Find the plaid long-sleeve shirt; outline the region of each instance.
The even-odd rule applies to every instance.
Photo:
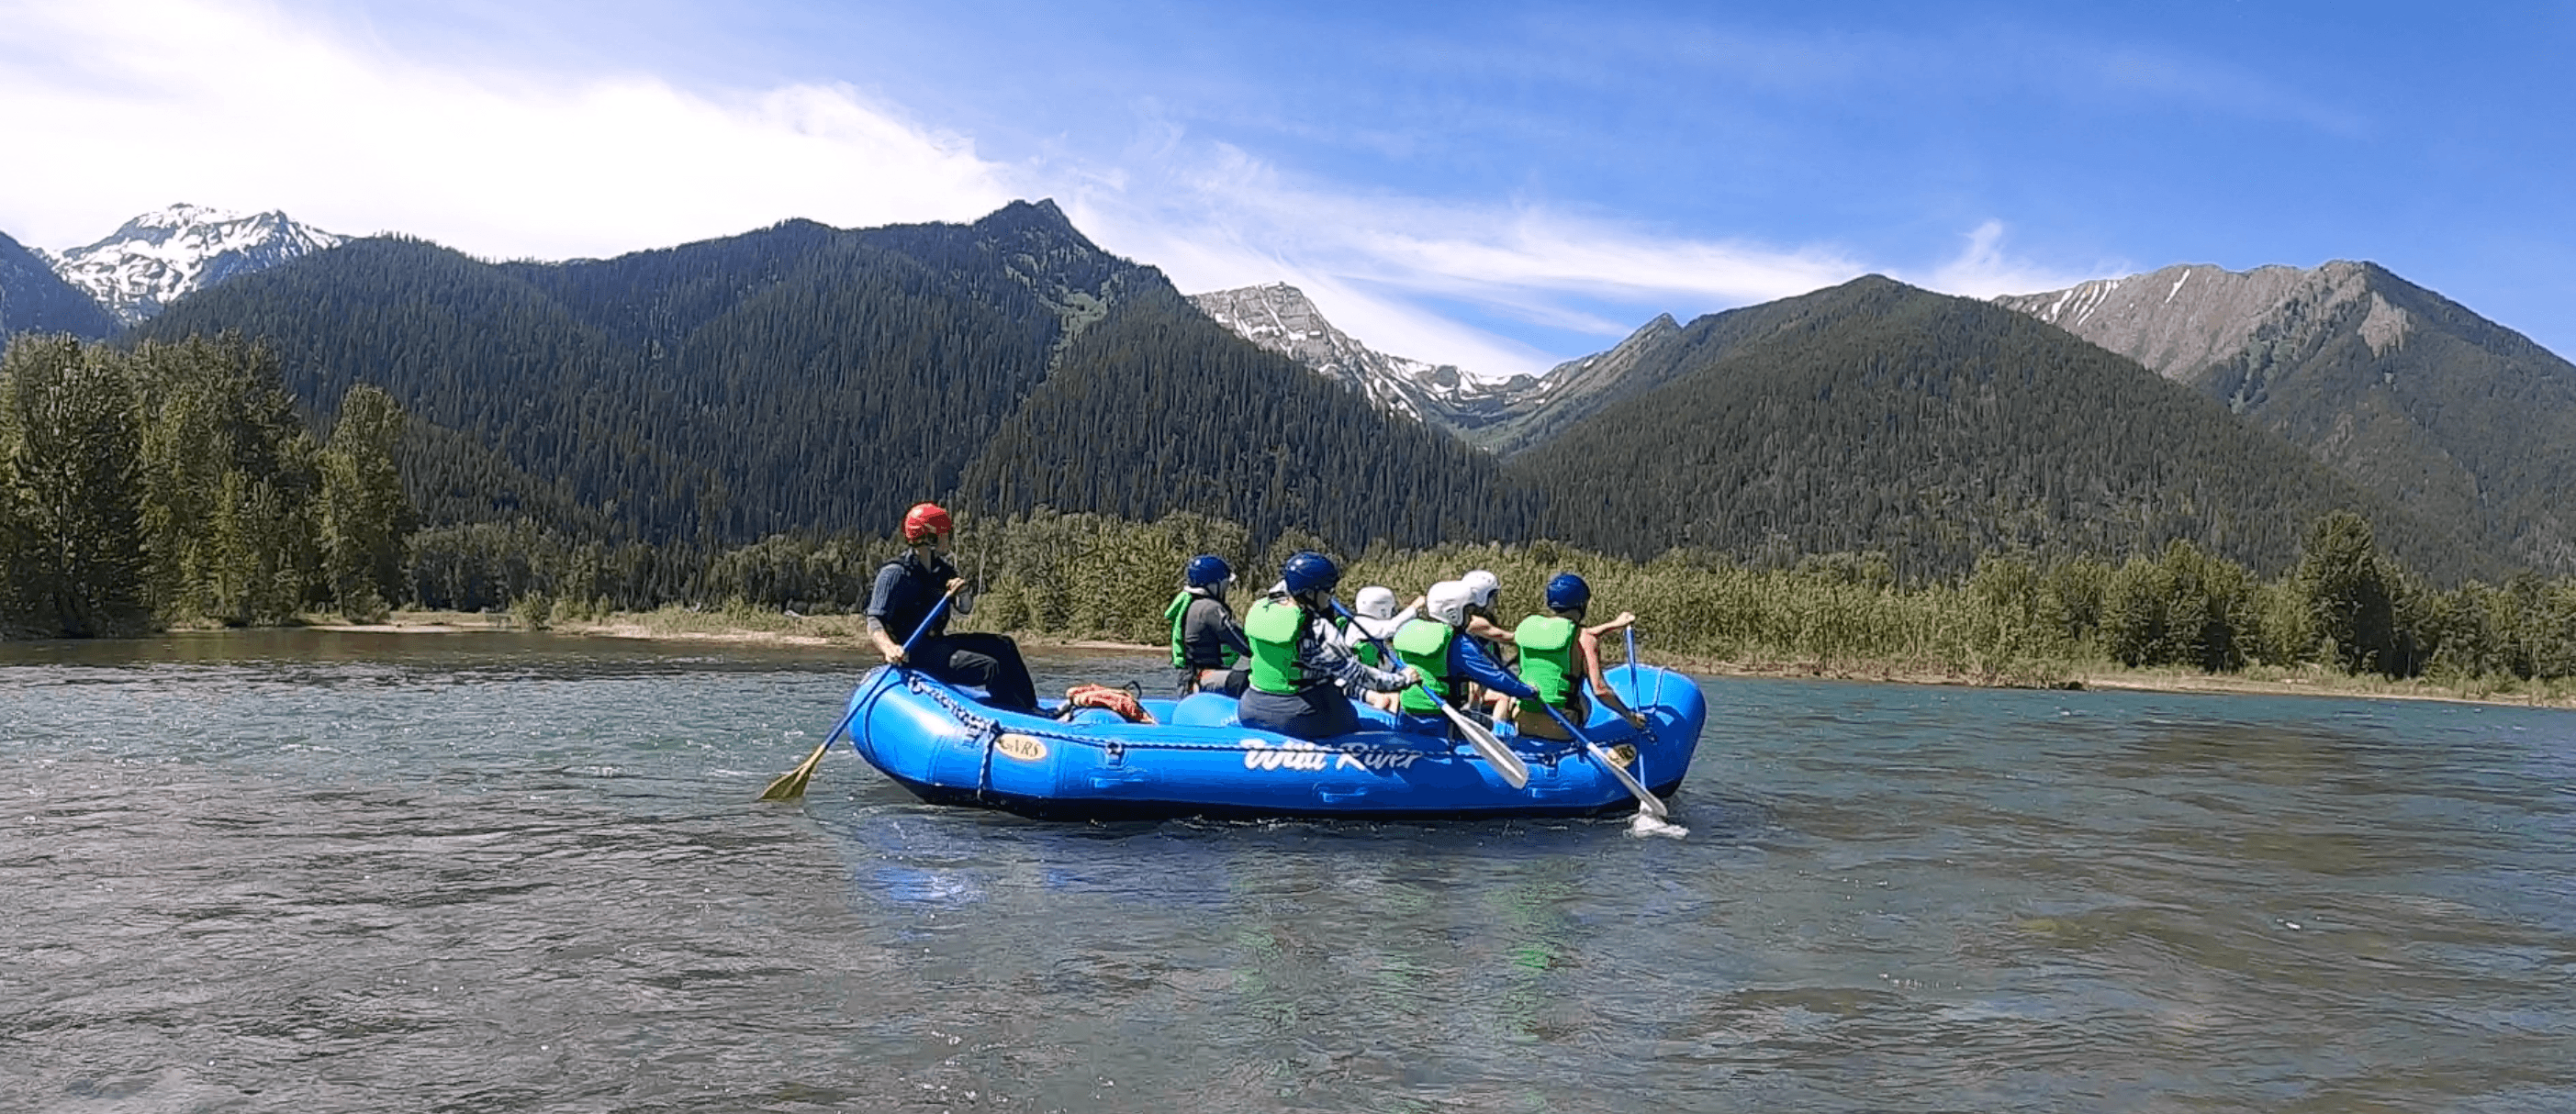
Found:
[[[1339,633],[1329,621],[1310,618],[1307,628],[1297,644],[1297,663],[1310,675],[1326,676],[1353,690],[1364,688],[1376,691],[1400,691],[1410,686],[1402,669],[1391,671],[1370,666],[1358,658],[1341,642]]]

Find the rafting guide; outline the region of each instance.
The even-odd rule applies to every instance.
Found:
[[[881,566],[865,613],[868,635],[890,666],[909,666],[946,682],[983,687],[995,706],[1034,713],[1039,707],[1033,683],[1015,642],[1007,636],[988,633],[946,634],[947,614],[972,614],[974,592],[947,559],[946,548],[954,529],[950,514],[934,503],[921,503],[908,510],[902,525],[907,552]],[[910,650],[890,632],[927,630]],[[935,604],[946,598],[951,604],[943,613],[933,614]]]

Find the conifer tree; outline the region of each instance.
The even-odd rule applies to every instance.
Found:
[[[279,622],[299,611],[320,575],[311,506],[318,486],[312,441],[282,384],[276,360],[264,349],[233,334],[214,339],[192,338],[176,343],[143,343],[126,359],[140,400],[142,514],[155,610],[164,621],[212,620],[230,624]]]
[[[412,527],[411,513],[393,457],[401,442],[404,415],[391,396],[375,386],[360,384],[343,396],[339,417],[323,456],[321,532],[325,568],[333,600],[345,615],[371,618],[401,596],[406,559],[405,540]]]
[[[0,458],[6,458],[25,540],[11,577],[18,610],[6,625],[35,635],[84,637],[136,633],[148,627],[136,462],[138,442],[133,392],[120,364],[68,337],[20,337],[0,360]]]
[[[2307,536],[2296,577],[2303,590],[2319,636],[2331,645],[2335,661],[2348,672],[2393,668],[2390,658],[2394,623],[2393,576],[2379,556],[2370,523],[2358,514],[2339,510],[2316,519]]]

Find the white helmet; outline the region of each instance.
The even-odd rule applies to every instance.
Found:
[[[1355,600],[1355,611],[1359,616],[1382,620],[1392,618],[1397,609],[1397,601],[1393,590],[1383,586],[1371,585],[1360,590]]]
[[[1498,601],[1500,586],[1498,577],[1488,570],[1478,569],[1469,572],[1459,581],[1470,590],[1471,603],[1475,606],[1489,609],[1495,606]]]
[[[1467,611],[1472,602],[1472,589],[1461,581],[1442,581],[1432,586],[1427,594],[1426,604],[1429,615],[1437,621],[1455,628],[1462,627],[1467,623]]]

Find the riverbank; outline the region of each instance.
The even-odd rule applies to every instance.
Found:
[[[2500,682],[2485,678],[2449,683],[2420,678],[2399,680],[2342,674],[2315,667],[2293,670],[2258,668],[2235,674],[2212,674],[2180,669],[2132,669],[2099,663],[2059,663],[1992,674],[1899,663],[1737,660],[1658,652],[1649,661],[1711,676],[1829,679],[1969,687],[2096,689],[2252,695],[2302,695],[2438,701],[2576,710],[2576,683]],[[422,634],[528,628],[569,636],[793,646],[867,646],[863,620],[851,615],[810,616],[777,612],[666,608],[655,612],[533,618],[521,613],[395,611],[377,623],[355,624],[314,616],[306,625],[323,630]],[[1031,647],[1158,653],[1165,647],[1118,641],[1020,633],[1013,637]]]
[[[2454,684],[2422,678],[2398,679],[2343,674],[2312,666],[2298,670],[2256,668],[2237,674],[2214,674],[2175,668],[2137,669],[2102,663],[2064,664],[1987,676],[1964,670],[1875,662],[1739,661],[1687,655],[1649,655],[1647,660],[1704,675],[1764,678],[1798,678],[1986,688],[2089,689],[2223,694],[2331,696],[2430,701],[2576,710],[2576,683],[2515,682],[2507,685],[2485,678]]]

